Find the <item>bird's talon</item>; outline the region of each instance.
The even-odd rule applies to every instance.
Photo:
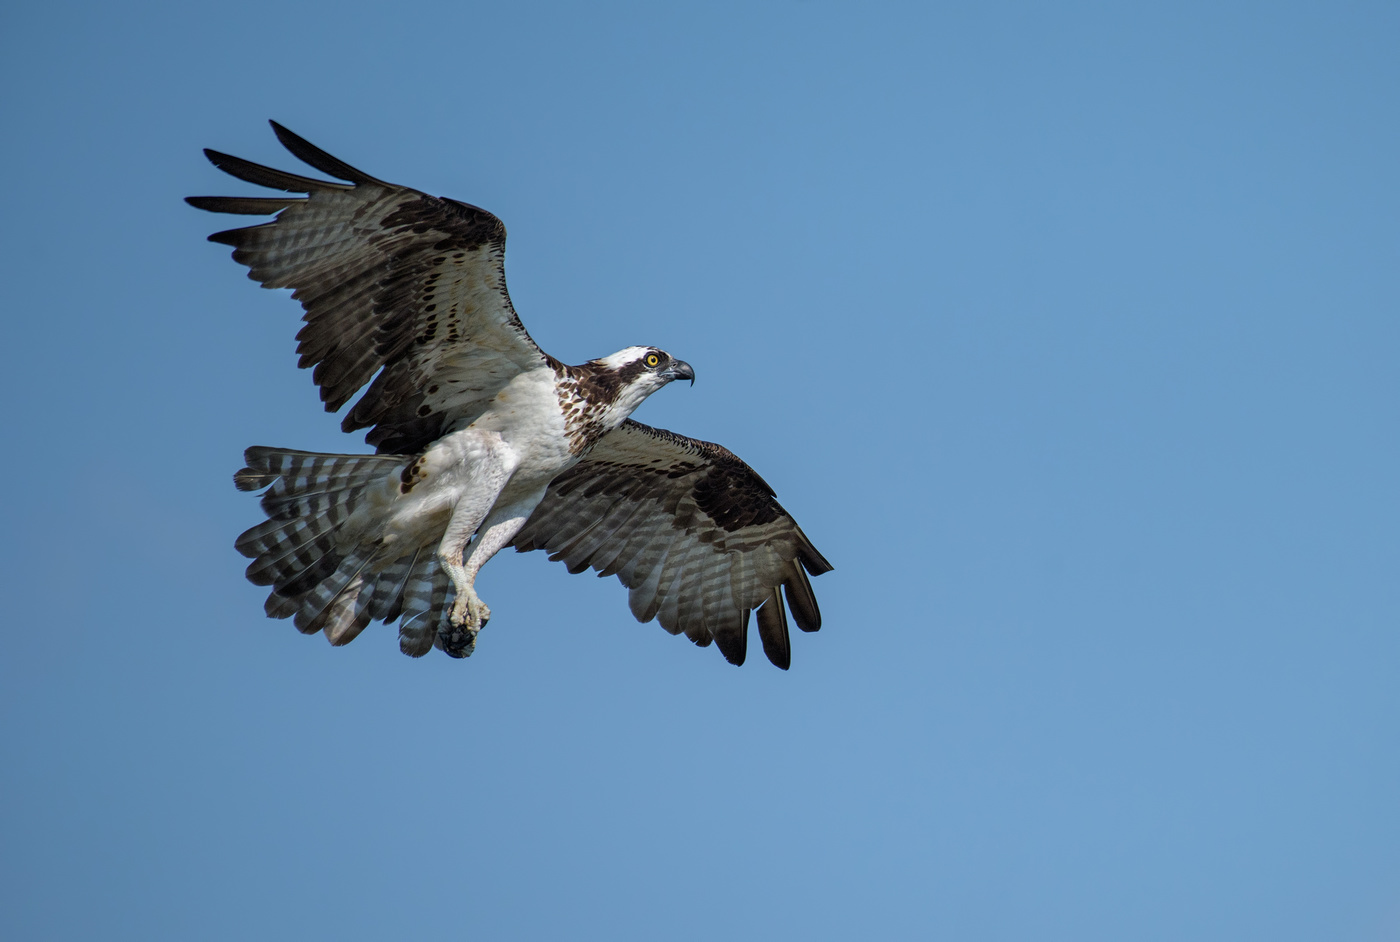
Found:
[[[485,626],[491,615],[490,609],[474,594],[463,594],[457,598],[450,613],[449,619],[452,625],[459,628],[464,627],[469,631],[476,631]]]

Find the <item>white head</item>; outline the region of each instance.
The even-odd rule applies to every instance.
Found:
[[[693,385],[695,377],[692,367],[684,361],[674,358],[658,348],[646,346],[632,346],[606,357],[591,361],[585,365],[586,375],[580,378],[581,392],[593,402],[608,402],[603,422],[605,427],[613,428],[622,423],[648,396],[676,379],[689,379]]]

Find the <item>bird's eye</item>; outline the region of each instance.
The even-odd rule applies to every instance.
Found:
[[[656,353],[650,353],[645,359],[646,366],[654,368],[660,364],[660,358]]]

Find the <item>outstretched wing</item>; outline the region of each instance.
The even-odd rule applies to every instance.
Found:
[[[616,574],[629,590],[629,607],[640,622],[657,618],[671,634],[683,632],[701,647],[715,641],[730,663],[744,663],[750,614],[756,608],[761,639],[768,659],[783,670],[790,666],[790,646],[783,594],[799,629],[817,631],[821,616],[806,574],[818,575],[833,569],[774,498],[774,492],[748,465],[723,447],[629,421],[604,436],[582,461],[555,479],[514,543],[518,551],[545,549],[575,574],[591,567],[604,576]]]
[[[510,379],[546,359],[526,332],[508,298],[503,267],[506,232],[499,218],[477,207],[377,180],[319,149],[272,121],[278,139],[299,159],[346,184],[303,177],[206,149],[205,154],[217,167],[242,180],[301,196],[186,198],[190,204],[209,211],[248,215],[278,214],[274,222],[212,234],[209,240],[234,246],[233,259],[249,268],[249,276],[268,288],[290,288],[305,310],[305,325],[297,335],[300,368],[311,367],[327,411],[339,410],[364,384],[373,382],[341,422],[344,431],[370,427],[366,439],[382,453],[418,452],[455,422],[472,420]]]

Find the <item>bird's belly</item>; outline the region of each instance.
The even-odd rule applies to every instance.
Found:
[[[477,420],[473,427],[497,430],[513,461],[512,484],[534,483],[542,486],[577,462],[578,456],[571,449],[563,418],[551,388],[547,391],[528,387],[523,393],[512,389],[503,391],[491,412]]]
[[[532,441],[517,449],[518,463],[513,478],[547,482],[578,462],[578,456],[572,453],[566,442],[552,441]]]
[[[550,428],[518,425],[504,434],[477,424],[445,436],[407,466],[396,480],[382,539],[402,554],[440,542],[459,501],[491,501],[490,506],[504,506],[525,500],[540,500],[550,481],[578,461],[562,432],[551,434]]]

